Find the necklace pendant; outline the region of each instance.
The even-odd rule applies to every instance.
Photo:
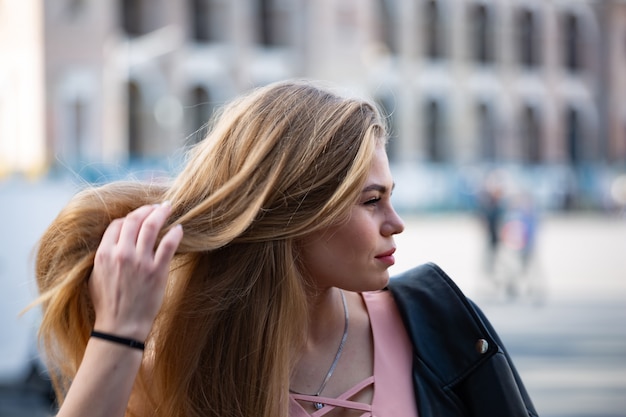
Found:
[[[324,406],[324,404],[319,402],[314,402],[313,404],[315,409],[318,410],[322,409]]]

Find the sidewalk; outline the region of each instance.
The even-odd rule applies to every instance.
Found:
[[[626,302],[626,218],[589,214],[559,215],[552,214],[544,217],[539,226],[536,259],[535,279],[539,280],[545,291],[546,301],[569,300],[617,300]],[[405,216],[406,227],[405,232],[397,236],[396,264],[391,271],[398,272],[420,263],[432,261],[439,264],[457,283],[467,295],[478,300],[492,297],[490,286],[484,271],[485,239],[478,219],[468,214],[433,214]]]

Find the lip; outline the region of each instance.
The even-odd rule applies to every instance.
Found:
[[[375,256],[375,258],[389,266],[391,266],[395,264],[395,259],[393,255],[397,249],[393,248],[385,252]]]

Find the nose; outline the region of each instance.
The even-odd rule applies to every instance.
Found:
[[[390,236],[404,232],[405,225],[402,219],[392,206],[390,207],[387,213],[386,220],[382,230],[383,236]]]

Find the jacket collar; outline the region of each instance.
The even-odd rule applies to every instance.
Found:
[[[394,297],[414,347],[414,354],[423,371],[431,374],[443,388],[451,386],[464,378],[483,362],[487,360],[498,351],[498,346],[487,330],[470,302],[452,280],[436,265],[429,263],[420,266],[391,279],[388,286]]]

